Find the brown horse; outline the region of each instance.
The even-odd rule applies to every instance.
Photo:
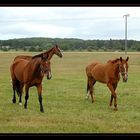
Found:
[[[52,60],[51,59],[54,54],[60,57],[61,59],[63,56],[61,49],[57,46],[59,45],[56,45],[47,51],[37,55],[35,56],[42,56],[48,60]],[[28,61],[32,60],[32,56],[24,55],[19,55],[15,57],[14,60],[15,61],[17,61],[21,59],[24,59]],[[15,89],[18,95],[20,95],[19,102],[20,105],[22,101],[21,100],[21,96],[23,95],[20,94],[22,89],[19,89],[19,87],[22,87],[22,83],[21,82],[17,82],[16,86],[17,84],[17,87]]]
[[[58,46],[59,45],[56,45],[50,49],[42,54],[49,60],[51,59],[54,54],[60,57],[61,59],[63,55],[62,52]],[[19,55],[15,57],[14,60],[15,61],[19,59],[22,59],[31,60],[32,56],[23,55]]]
[[[37,55],[32,57],[31,60],[21,59],[14,61],[10,68],[11,75],[13,87],[13,93],[14,91],[13,98],[13,103],[16,103],[16,98],[15,91],[18,91],[20,97],[19,99],[19,103],[21,103],[21,99],[24,85],[25,85],[25,102],[24,107],[27,108],[27,101],[29,97],[29,88],[33,86],[35,86],[37,87],[39,103],[40,103],[40,111],[43,112],[44,112],[43,106],[42,103],[42,81],[45,74],[47,77],[47,79],[51,79],[51,70],[50,61],[48,60],[47,59],[43,53],[39,55]]]
[[[120,72],[122,76],[124,82],[127,82],[128,76],[128,61],[129,57],[126,58],[126,60],[122,59],[122,57],[118,58],[120,59],[110,60],[105,64],[101,64],[100,62],[93,62],[87,66],[86,66],[87,84],[87,93],[89,92],[91,96],[92,102],[92,103],[94,102],[93,91],[93,87],[96,82],[96,81],[107,84],[107,86],[111,92],[110,106],[112,106],[112,102],[114,98],[114,110],[117,110],[117,96],[115,91],[117,87],[117,85],[120,79]],[[89,94],[87,94],[87,97],[89,97]]]

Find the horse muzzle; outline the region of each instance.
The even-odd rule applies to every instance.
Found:
[[[62,58],[64,56],[61,54],[59,54],[59,57]]]
[[[127,82],[128,78],[129,77],[125,76],[123,78],[123,82]]]
[[[61,52],[57,54],[61,59],[63,56],[62,52]]]
[[[124,81],[126,84],[127,80],[128,79],[123,79],[123,83]]]
[[[50,72],[47,76],[47,78],[49,81],[52,77],[51,73]]]
[[[128,78],[128,74],[126,73],[124,74],[122,74],[122,76],[123,82],[127,82]]]

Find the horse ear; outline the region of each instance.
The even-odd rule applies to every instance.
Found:
[[[120,61],[122,62],[122,57],[120,57]]]
[[[127,57],[126,60],[127,62],[129,59],[129,57]]]
[[[117,64],[117,68],[119,68],[119,66],[121,65]]]
[[[55,45],[57,49],[58,47],[57,43],[56,45]]]

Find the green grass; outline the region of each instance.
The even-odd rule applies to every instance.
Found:
[[[96,100],[92,105],[91,100],[85,100],[86,92],[86,81],[85,66],[93,60],[97,59],[105,63],[108,59],[112,59],[120,57],[127,58],[123,53],[95,53],[97,52],[91,53],[77,53],[65,52],[63,58],[61,59],[54,55],[51,61],[52,71],[52,76],[53,76],[51,80],[43,79],[43,103],[45,112],[41,113],[39,109],[39,105],[37,91],[35,87],[30,88],[30,96],[28,102],[28,109],[24,109],[23,105],[19,106],[18,103],[14,104],[12,102],[12,98],[13,92],[10,83],[10,73],[9,68],[12,61],[15,56],[19,54],[25,54],[22,52],[0,52],[0,96],[0,133],[140,133],[140,126],[139,122],[140,118],[140,87],[139,89],[140,81],[140,52],[133,53],[129,52],[128,55],[130,57],[129,64],[128,83],[123,83],[121,78],[117,88],[118,100],[118,110],[116,113],[113,109],[114,107],[110,108],[109,106],[110,94],[109,90],[105,84],[97,83],[95,85],[95,92]],[[26,53],[32,55],[37,53]],[[24,97],[25,93],[23,96],[23,103],[24,105]]]

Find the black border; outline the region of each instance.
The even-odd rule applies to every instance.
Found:
[[[132,7],[133,6],[140,7],[140,0],[138,4],[138,0],[135,1],[133,0],[133,3],[128,3],[121,1],[122,2],[117,1],[113,2],[114,3],[108,1],[104,1],[104,2],[97,0],[91,0],[81,1],[80,3],[76,1],[72,1],[63,0],[65,1],[59,0],[55,1],[51,0],[41,0],[37,1],[37,0],[33,2],[33,0],[28,0],[20,1],[14,1],[12,0],[7,2],[6,0],[1,0],[0,3],[0,7],[3,6],[9,6],[11,7],[16,6],[20,7],[19,6],[23,7],[22,6],[42,6],[42,7],[47,6],[58,6],[56,7],[63,6],[81,6],[79,7],[83,6],[83,7],[87,6],[92,7],[97,6],[101,6],[105,7],[108,6],[112,7],[121,6],[128,6]],[[91,136],[89,137],[93,137],[98,138],[102,137],[105,139],[112,138],[114,139],[123,138],[123,139],[124,140],[124,138],[129,138],[135,137],[136,138],[140,136],[140,133],[0,133],[0,137],[9,137],[10,135],[11,139],[13,137],[19,138],[17,137],[23,137],[21,138],[28,137],[32,137],[37,138],[41,136],[46,137],[59,137],[63,138],[70,137],[68,138],[76,137],[76,138],[80,136],[82,138]]]
[[[95,139],[106,140],[110,139],[113,140],[119,139],[120,140],[122,137],[122,140],[129,139],[139,138],[140,136],[140,134],[138,133],[133,133],[135,134],[131,133],[10,133],[12,134],[8,133],[2,133],[4,134],[0,134],[0,137],[9,137],[13,139],[18,138],[18,140],[19,140],[19,136],[20,137],[24,139],[25,137],[30,139],[31,140],[32,138],[32,137],[36,139],[37,137],[37,139],[41,137],[42,137],[46,138],[47,136],[47,140],[48,140],[48,138],[54,139],[55,137],[57,140],[60,139],[62,140],[64,138],[66,140],[66,138],[71,139],[76,139],[76,140],[80,138],[84,139],[85,138],[87,140],[87,138],[91,138],[90,137]]]
[[[117,1],[111,0],[33,0],[35,1],[31,0],[17,0],[19,1],[15,0],[1,0],[0,2],[0,6],[140,6],[140,1],[138,0],[132,0],[134,1],[126,0],[115,0]]]

